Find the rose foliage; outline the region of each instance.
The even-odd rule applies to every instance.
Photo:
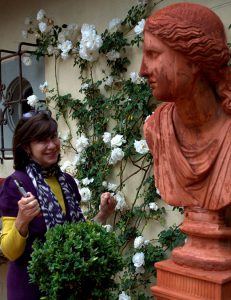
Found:
[[[173,226],[169,229],[164,228],[161,234],[148,241],[145,231],[147,227],[160,225],[165,226],[166,209],[155,186],[155,181],[152,174],[153,160],[143,136],[142,128],[145,121],[152,113],[158,104],[153,97],[149,86],[145,79],[140,77],[137,70],[128,73],[128,67],[142,46],[144,21],[156,5],[156,1],[141,1],[136,5],[131,7],[124,19],[115,18],[109,22],[107,30],[99,34],[93,24],[70,24],[56,25],[53,19],[47,16],[43,9],[38,12],[36,20],[30,18],[26,18],[26,28],[23,32],[23,37],[34,36],[38,45],[35,54],[38,58],[43,55],[55,62],[54,75],[56,86],[50,89],[47,82],[41,85],[41,90],[45,92],[46,103],[56,114],[57,119],[65,122],[67,129],[60,134],[62,141],[62,155],[61,166],[62,170],[71,173],[76,179],[82,199],[84,215],[90,220],[98,211],[101,192],[109,191],[117,200],[116,211],[106,228],[113,230],[119,241],[119,253],[123,256],[124,264],[123,269],[116,278],[117,287],[111,295],[111,300],[125,299],[144,300],[153,299],[149,287],[153,283],[155,275],[154,263],[165,258],[168,250],[184,241],[184,236],[180,232],[178,226]],[[57,72],[67,60],[71,61],[78,72],[77,84],[79,97],[73,97],[69,91],[61,95],[59,87],[59,77]],[[51,281],[55,279],[57,292],[64,283],[64,272],[55,270],[55,266],[49,271],[50,278],[47,282],[39,280],[39,273],[43,277],[43,268],[39,268],[34,279],[38,281],[41,290],[51,289]],[[70,251],[57,252],[58,257],[57,264],[63,264],[63,269],[66,269],[66,281],[71,271],[66,263],[69,254],[75,268],[79,268],[85,272],[84,257],[82,264],[75,265],[74,258],[74,252],[79,250],[77,245],[71,246],[67,242],[66,246]],[[98,269],[98,273],[94,270],[89,272],[87,290],[97,276],[102,282],[103,271]],[[103,291],[99,288],[98,293],[94,289],[94,293],[102,299],[107,299],[107,290]],[[73,280],[73,291],[79,288]],[[58,227],[59,236],[63,236],[62,229]],[[82,236],[88,247],[91,243]],[[32,97],[29,102],[33,104],[36,98]],[[47,255],[54,250],[50,246]],[[67,234],[74,235],[72,231]],[[79,241],[82,248],[83,243]],[[102,238],[101,243],[105,242]]]

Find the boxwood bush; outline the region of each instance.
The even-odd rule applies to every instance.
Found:
[[[31,281],[38,285],[44,299],[55,300],[64,299],[68,300],[75,299],[87,300],[88,299],[96,299],[105,300],[110,298],[117,287],[115,280],[115,275],[123,269],[123,260],[119,250],[119,244],[117,238],[113,232],[107,232],[105,228],[96,223],[90,222],[82,222],[78,223],[66,223],[63,225],[58,225],[46,232],[45,241],[36,240],[33,245],[33,250],[28,269]]]

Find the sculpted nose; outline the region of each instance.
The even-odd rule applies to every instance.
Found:
[[[141,77],[147,77],[148,75],[148,69],[146,64],[144,60],[144,59],[143,57],[142,61],[139,74]]]

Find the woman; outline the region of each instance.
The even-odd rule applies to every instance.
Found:
[[[85,220],[79,205],[81,199],[74,179],[68,174],[61,171],[58,165],[60,154],[60,141],[57,134],[57,125],[56,120],[52,119],[49,111],[32,112],[26,113],[19,122],[15,130],[13,140],[13,151],[15,172],[6,179],[0,193],[0,210],[2,218],[3,228],[1,238],[1,247],[4,254],[10,261],[8,270],[7,287],[8,300],[32,300],[40,299],[40,295],[37,287],[29,282],[27,270],[28,261],[32,250],[32,244],[35,238],[43,238],[46,231],[57,224],[61,224],[66,221],[79,222]],[[99,223],[105,223],[108,216],[113,213],[115,206],[115,201],[108,192],[101,195],[101,203],[99,212],[93,220]],[[15,182],[17,182],[26,190],[26,195],[22,196]]]
[[[168,102],[159,106],[152,116],[145,123],[144,130],[147,141],[154,158],[154,172],[156,184],[164,200],[168,203],[175,206],[195,206],[207,209],[218,210],[229,205],[231,201],[231,103],[231,71],[228,65],[230,56],[223,25],[218,16],[205,6],[189,3],[178,3],[163,8],[147,19],[144,32],[144,41],[143,58],[140,73],[148,79],[154,96],[158,100]]]

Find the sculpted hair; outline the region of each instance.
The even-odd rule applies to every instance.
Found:
[[[40,141],[45,139],[49,137],[52,137],[57,134],[57,122],[52,118],[45,113],[41,112],[32,117],[28,119],[23,119],[19,120],[14,132],[13,141],[13,147],[14,169],[17,170],[24,170],[30,161],[30,159],[24,148],[25,146],[30,144],[30,142],[35,141]]]
[[[186,56],[190,61],[199,65],[203,74],[215,88],[217,93],[221,100],[224,111],[231,114],[231,72],[230,67],[228,67],[230,56],[223,24],[218,16],[208,8],[199,4],[187,3],[177,3],[161,9],[148,18],[145,25],[145,29],[162,40],[166,45]]]

